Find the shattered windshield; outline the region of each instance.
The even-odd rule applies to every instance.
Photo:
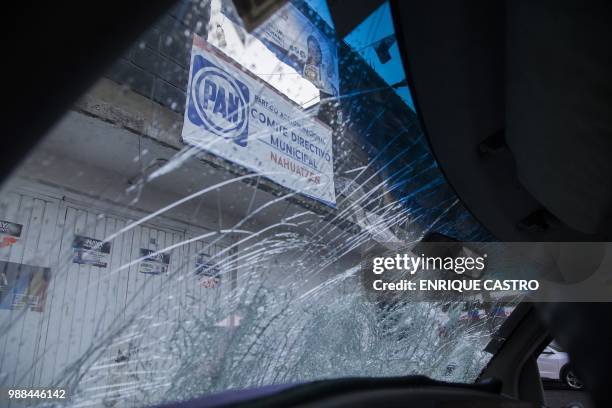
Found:
[[[467,212],[440,173],[421,128],[401,62],[387,3],[344,38],[337,38],[324,1],[290,1],[250,32],[229,0],[195,1],[181,0],[151,27],[65,115],[2,188],[0,198],[0,387],[66,388],[67,397],[56,401],[69,406],[117,407],[142,406],[187,399],[226,390],[354,376],[396,376],[419,374],[446,381],[473,382],[492,356],[484,349],[512,308],[507,304],[432,301],[387,303],[367,296],[360,270],[363,249],[373,243],[415,243],[432,230],[465,241],[487,241],[492,238]]]

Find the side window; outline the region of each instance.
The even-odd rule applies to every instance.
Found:
[[[537,363],[544,390],[546,405],[552,407],[583,407],[585,408],[593,406],[588,395],[584,390],[584,384],[574,371],[568,354],[558,343],[554,341],[547,345],[537,358]]]

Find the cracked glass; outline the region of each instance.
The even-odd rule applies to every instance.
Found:
[[[116,407],[145,406],[198,397],[222,391],[331,378],[424,375],[445,381],[474,382],[492,355],[484,350],[512,307],[488,302],[382,302],[367,298],[359,271],[363,247],[370,243],[416,242],[431,230],[466,241],[487,241],[493,238],[468,214],[440,173],[421,128],[401,62],[388,4],[384,4],[344,39],[337,38],[324,0],[290,1],[254,31],[247,32],[230,0],[181,1],[157,21],[61,119],[3,187],[0,199],[0,387],[67,387],[69,398],[52,402],[75,407]],[[25,403],[12,399],[10,407]]]

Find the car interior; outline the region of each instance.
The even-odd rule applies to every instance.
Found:
[[[396,43],[419,125],[435,163],[457,199],[494,240],[506,242],[609,242],[612,228],[612,5],[606,1],[525,0],[483,1],[325,0],[337,38],[343,39],[384,3],[389,7]],[[175,401],[160,401],[157,406],[169,407],[606,407],[611,406],[612,302],[521,302],[515,307],[483,347],[492,356],[471,384],[418,375],[374,377],[353,372],[348,375],[243,388],[229,384],[223,392]],[[4,38],[8,45],[4,144],[0,172],[2,183],[7,182],[67,112],[152,25],[178,4],[173,0],[128,1],[111,0],[104,2],[51,2],[14,4],[16,13],[7,13]],[[233,0],[233,4],[248,33],[256,31],[264,21],[286,4],[288,0]],[[548,348],[552,341],[556,351],[566,353],[569,360],[553,369],[555,378],[542,379],[542,358],[553,353]],[[422,242],[454,243],[453,234],[432,228]],[[582,270],[559,271],[561,277],[569,279]],[[585,254],[572,254],[577,266]]]

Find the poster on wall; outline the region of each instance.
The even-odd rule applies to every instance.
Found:
[[[218,286],[221,282],[221,277],[220,270],[217,264],[210,260],[210,256],[206,254],[199,254],[196,256],[195,267],[195,273],[198,277],[200,286],[206,288],[214,288]]]
[[[18,242],[20,237],[21,237],[23,226],[24,225],[4,220],[0,220],[0,248],[8,247]]]
[[[72,245],[73,255],[73,263],[96,266],[107,268],[111,250],[111,246],[110,242],[104,242],[100,240],[80,235],[75,235]]]
[[[262,81],[247,73],[200,37],[194,36],[182,139],[186,143],[207,151],[255,172],[289,189],[334,207],[336,202],[333,175],[332,130],[318,119],[306,113],[296,104]]]
[[[31,311],[40,312],[44,311],[47,291],[49,284],[51,272],[50,268],[3,261],[0,261],[0,309],[11,310],[29,309]]]
[[[292,67],[300,74],[323,92],[334,96],[338,95],[339,76],[338,71],[338,56],[336,43],[334,38],[328,36],[320,30],[301,12],[292,3],[286,3],[263,24],[253,31],[253,35],[265,44],[279,59]]]
[[[147,257],[142,261],[140,263],[138,269],[140,273],[157,275],[167,273],[170,261],[170,254],[162,253],[155,253],[156,251],[148,249],[140,248],[140,258]]]

